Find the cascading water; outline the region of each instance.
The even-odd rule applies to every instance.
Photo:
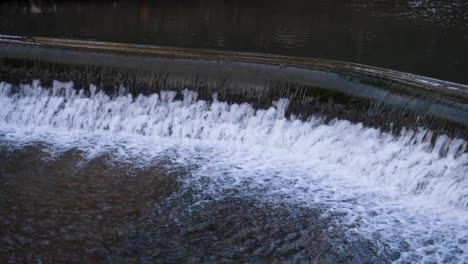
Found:
[[[195,92],[185,90],[180,101],[176,92],[166,91],[157,94],[133,96],[122,92],[109,96],[92,85],[88,90],[74,90],[72,82],[66,83],[54,81],[51,88],[42,87],[38,80],[31,84],[16,86],[0,82],[0,133],[3,144],[22,146],[34,142],[47,142],[58,152],[71,147],[81,149],[90,159],[104,152],[112,152],[116,159],[148,167],[156,159],[168,159],[175,164],[189,168],[189,175],[181,179],[183,186],[197,190],[197,204],[226,196],[253,197],[273,203],[319,208],[322,216],[332,219],[329,229],[343,229],[349,239],[361,237],[374,241],[381,254],[387,247],[399,253],[398,262],[468,262],[468,146],[465,140],[442,135],[434,136],[430,130],[421,129],[417,131],[403,129],[398,136],[356,123],[337,119],[326,122],[319,116],[311,116],[306,121],[285,115],[289,100],[280,98],[269,109],[256,109],[248,103],[233,104],[217,101],[215,94],[212,101],[198,100]]]

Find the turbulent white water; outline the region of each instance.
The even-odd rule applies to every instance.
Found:
[[[256,110],[249,104],[229,104],[215,100],[211,102],[197,100],[196,92],[184,91],[183,100],[174,100],[176,93],[168,91],[148,96],[134,96],[122,94],[111,97],[91,86],[88,92],[74,90],[72,83],[55,82],[50,90],[41,87],[39,81],[14,88],[6,83],[0,83],[0,133],[3,141],[22,143],[43,141],[66,147],[79,147],[92,156],[111,149],[118,157],[136,160],[143,165],[162,155],[169,155],[176,163],[193,168],[185,184],[200,191],[202,196],[214,198],[225,195],[249,195],[270,200],[323,208],[324,216],[335,216],[337,226],[346,229],[351,240],[357,233],[403,253],[399,261],[468,262],[468,167],[467,142],[439,135],[434,146],[430,144],[431,132],[425,130],[415,131],[402,131],[399,137],[344,120],[336,120],[327,124],[318,117],[312,117],[307,122],[283,118],[288,102],[284,98],[274,102],[272,108]]]

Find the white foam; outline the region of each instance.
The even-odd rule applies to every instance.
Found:
[[[342,215],[334,218],[340,226],[348,228],[350,237],[355,233],[368,236],[400,251],[408,244],[410,250],[402,256],[401,261],[466,261],[468,257],[468,155],[462,152],[468,147],[464,140],[440,136],[432,146],[430,142],[431,132],[426,130],[414,131],[402,131],[399,137],[344,120],[336,120],[326,124],[318,117],[312,117],[306,122],[284,118],[288,103],[287,99],[281,99],[268,109],[255,110],[250,104],[229,104],[215,100],[209,102],[197,99],[197,94],[187,90],[183,92],[183,100],[175,100],[176,93],[169,91],[149,96],[122,94],[112,97],[97,91],[95,86],[90,86],[89,96],[82,90],[73,90],[73,83],[54,82],[52,89],[44,89],[37,80],[30,85],[23,85],[14,93],[11,85],[0,82],[0,128],[4,139],[13,142],[31,142],[39,139],[58,145],[83,148],[91,157],[110,149],[119,156],[125,158],[136,157],[142,164],[149,162],[170,150],[175,163],[193,167],[192,176],[185,180],[188,187],[199,189],[201,196],[216,197],[235,193],[275,201],[287,201],[292,204],[324,207],[324,216]]]

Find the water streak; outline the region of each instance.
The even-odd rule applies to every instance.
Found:
[[[41,87],[39,80],[16,88],[4,82],[0,83],[0,128],[3,140],[18,141],[44,140],[64,145],[79,142],[90,154],[105,149],[116,149],[116,155],[137,157],[143,163],[171,148],[178,152],[173,158],[181,164],[194,165],[191,177],[185,183],[199,189],[201,197],[215,197],[230,194],[252,195],[273,201],[278,200],[309,206],[323,206],[325,215],[336,215],[338,225],[347,228],[350,237],[356,234],[364,235],[402,252],[401,261],[466,261],[468,257],[468,227],[466,223],[468,218],[468,166],[467,141],[442,135],[437,137],[433,144],[431,131],[421,129],[417,131],[404,130],[397,136],[345,120],[335,120],[327,123],[319,116],[312,116],[306,121],[284,117],[289,102],[282,97],[267,109],[254,109],[249,103],[233,104],[218,101],[214,95],[211,102],[197,99],[197,93],[185,90],[182,100],[176,100],[177,92],[167,91],[147,96],[126,94],[108,95],[91,85],[88,91],[74,89],[72,82],[65,83],[54,81],[52,88]]]

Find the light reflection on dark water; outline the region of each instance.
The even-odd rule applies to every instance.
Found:
[[[35,1],[1,1],[0,6],[0,34],[12,34],[77,38],[136,43],[270,53],[341,60],[389,68],[467,84],[468,74],[468,2],[463,0],[408,0],[388,1],[366,0],[337,0],[245,1],[134,1]]]
[[[355,238],[351,243],[339,228],[330,229],[331,221],[321,217],[316,209],[274,205],[250,198],[227,196],[219,200],[206,200],[202,203],[188,190],[181,190],[177,180],[188,172],[171,170],[170,174],[162,163],[143,169],[117,162],[107,155],[85,160],[79,150],[71,150],[51,156],[40,143],[21,148],[10,148],[3,146],[0,151],[0,240],[0,263],[207,263],[235,263],[241,262],[262,263],[282,262],[357,263],[383,263],[399,257],[399,253],[381,252],[371,241]]]

